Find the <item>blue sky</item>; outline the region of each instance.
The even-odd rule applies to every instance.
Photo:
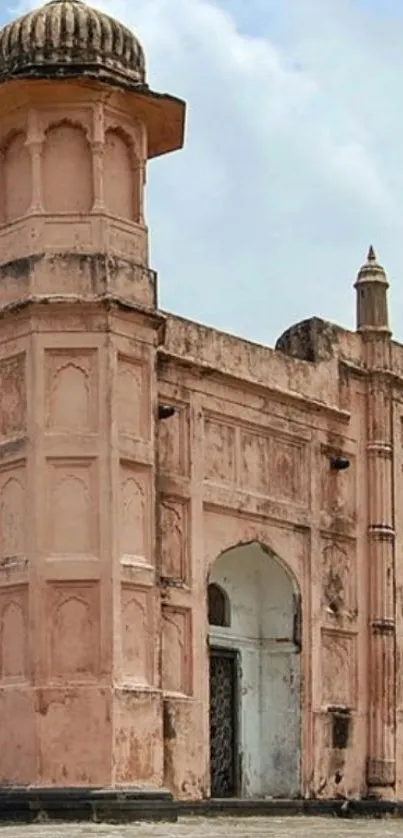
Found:
[[[147,202],[153,267],[159,272],[160,306],[185,316],[269,345],[292,323],[315,314],[353,329],[355,306],[353,282],[370,243],[374,245],[389,275],[392,324],[397,338],[403,341],[403,12],[402,0],[108,0],[94,3],[133,27],[147,50],[149,83],[156,89],[176,94],[189,102],[186,150],[150,164]],[[2,3],[1,22],[10,18],[10,8]]]

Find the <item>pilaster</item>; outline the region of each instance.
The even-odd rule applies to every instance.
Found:
[[[157,314],[126,313],[116,310],[111,317],[108,366],[110,371],[110,436],[109,448],[111,475],[110,494],[110,514],[113,533],[111,558],[112,564],[114,661],[113,666],[113,785],[137,784],[160,788],[163,783],[163,709],[159,667],[160,653],[160,616],[156,540],[156,435],[157,405],[156,352],[164,319]]]
[[[395,538],[393,504],[393,447],[392,424],[392,396],[391,383],[388,373],[390,369],[390,340],[388,335],[366,333],[364,342],[368,369],[368,417],[367,440],[369,518],[368,523],[369,601],[369,727],[367,779],[370,792],[388,798],[392,797],[396,778],[395,763],[395,618],[394,595],[395,578],[394,549]]]
[[[44,137],[38,117],[38,113],[35,109],[31,109],[28,115],[28,126],[26,144],[30,152],[31,158],[31,172],[32,186],[31,205],[29,209],[29,213],[43,213],[42,181],[41,162],[42,158]]]

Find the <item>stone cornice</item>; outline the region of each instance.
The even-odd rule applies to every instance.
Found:
[[[174,362],[177,366],[185,367],[192,371],[196,378],[213,378],[218,382],[229,383],[237,387],[241,385],[243,389],[247,389],[251,392],[259,394],[272,395],[277,401],[290,404],[310,413],[321,413],[346,424],[350,421],[351,413],[334,405],[333,406],[291,390],[285,390],[269,384],[265,385],[250,378],[246,378],[233,372],[222,370],[215,366],[187,357],[180,356],[165,350],[162,346],[157,353],[161,363]]]
[[[4,320],[24,312],[29,315],[46,312],[56,314],[65,315],[67,307],[73,312],[80,308],[80,314],[93,313],[101,308],[106,315],[117,313],[133,320],[133,318],[140,319],[158,332],[158,344],[163,343],[165,329],[166,317],[158,311],[130,302],[113,294],[106,294],[89,297],[85,297],[77,295],[31,295],[9,303],[0,305],[0,319]]]
[[[360,366],[346,359],[340,359],[339,365],[347,369],[350,374],[362,379],[368,379],[375,377],[379,379],[383,378],[393,386],[397,388],[403,389],[403,375],[399,374],[392,369],[387,369],[379,367],[368,367]]]

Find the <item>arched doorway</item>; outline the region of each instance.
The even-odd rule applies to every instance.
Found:
[[[237,796],[248,797],[294,797],[300,794],[300,598],[294,577],[275,555],[254,542],[229,549],[221,554],[214,564],[209,578],[208,597],[210,661],[210,764],[212,797]]]

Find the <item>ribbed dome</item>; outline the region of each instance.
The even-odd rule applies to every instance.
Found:
[[[355,287],[364,283],[373,282],[382,283],[388,286],[388,282],[384,268],[379,263],[373,247],[370,246],[367,257],[367,261],[362,266],[359,271],[355,285]]]
[[[92,78],[119,86],[132,87],[145,86],[145,57],[141,44],[130,30],[112,18],[91,8],[80,0],[52,0],[45,5],[11,22],[0,30],[0,83],[16,78]]]

